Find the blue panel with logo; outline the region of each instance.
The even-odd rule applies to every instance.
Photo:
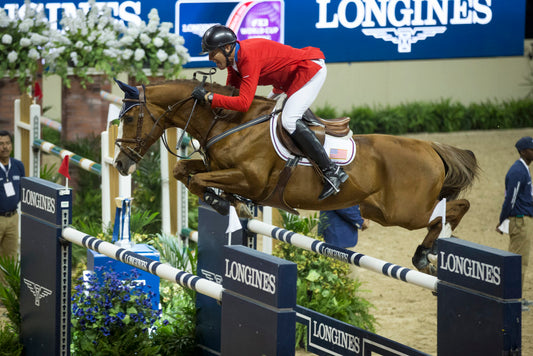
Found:
[[[468,241],[455,238],[444,238],[438,240],[438,280],[478,291],[489,295],[507,299],[521,298],[521,256],[505,251],[481,245]]]
[[[175,24],[175,30],[184,37],[186,46],[191,56],[191,61],[186,67],[212,66],[205,56],[199,56],[201,37],[207,28],[216,23],[227,25],[235,31],[239,40],[255,37],[265,37],[296,47],[314,46],[322,49],[328,62],[376,61],[470,57],[518,56],[523,54],[523,47],[525,23],[525,0],[305,0],[261,0],[244,2],[232,0],[162,0],[157,2],[143,1],[125,1],[107,2],[113,9],[113,15],[124,21],[147,21],[149,12],[153,7],[157,8],[161,20]],[[74,11],[79,7],[86,8],[87,1],[58,2],[54,1],[40,1],[49,19],[54,22],[60,21],[62,11]],[[0,5],[11,15],[25,2],[22,0],[10,1],[1,0]]]
[[[21,209],[26,213],[53,224],[61,226],[71,224],[71,216],[65,216],[68,220],[64,225],[62,222],[62,217],[56,213],[56,205],[65,208],[70,208],[71,190],[52,182],[47,181],[34,177],[26,177],[23,179],[24,183],[21,187]]]
[[[426,354],[402,344],[333,318],[304,307],[297,305],[295,309],[297,321],[307,327],[307,350],[318,355],[368,355],[372,354],[385,355],[402,355],[421,356]]]
[[[224,288],[249,297],[275,307],[280,308],[291,308],[295,306],[296,294],[296,264],[292,262],[254,250],[244,246],[224,246],[224,267],[223,284]]]

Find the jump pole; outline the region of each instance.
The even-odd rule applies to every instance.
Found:
[[[271,237],[280,241],[285,242],[308,251],[313,252],[350,264],[406,282],[436,292],[438,280],[436,277],[394,264],[356,252],[342,248],[281,228],[265,223],[256,219],[252,219],[247,221],[245,228],[255,233]]]
[[[70,227],[66,227],[62,232],[62,238],[67,241],[94,251],[112,258],[155,275],[171,282],[180,284],[183,287],[193,290],[221,302],[223,288],[220,284],[204,279],[190,273],[175,268],[169,265],[153,260],[124,248],[121,248],[111,243],[102,240]]]

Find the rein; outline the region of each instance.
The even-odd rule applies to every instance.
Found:
[[[224,132],[209,139],[205,145],[205,150],[208,150],[212,145],[226,137],[232,134],[247,128],[266,121],[270,120],[273,116],[278,114],[281,110],[279,109],[269,114],[265,114],[243,124],[237,126]]]

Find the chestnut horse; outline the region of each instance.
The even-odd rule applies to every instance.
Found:
[[[225,192],[217,198],[230,200],[234,206],[240,202],[233,195],[246,198],[257,204],[287,209],[285,204],[273,192],[286,162],[277,155],[270,138],[269,122],[265,121],[224,136],[215,143],[206,146],[210,139],[242,124],[273,111],[275,101],[258,96],[246,113],[212,109],[209,104],[200,104],[190,97],[192,90],[201,83],[196,79],[175,81],[157,85],[133,87],[117,81],[125,95],[120,118],[119,135],[114,165],[123,176],[135,171],[137,164],[152,144],[170,127],[177,127],[185,130],[201,144],[202,159],[185,159],[178,162],[174,169],[174,177],[187,186],[190,192],[203,199],[210,188],[217,188]],[[469,201],[462,199],[456,200],[459,194],[471,185],[478,172],[477,160],[472,152],[444,144],[388,135],[353,135],[357,151],[355,159],[343,169],[350,175],[338,194],[319,201],[318,197],[324,185],[321,178],[310,166],[296,166],[285,188],[283,197],[288,207],[311,210],[330,210],[344,208],[359,204],[363,216],[385,226],[399,226],[410,230],[428,227],[428,233],[412,259],[419,270],[429,273],[436,272],[427,259],[442,228],[441,218],[430,219],[437,203],[446,197],[446,220],[454,230],[469,207]],[[226,95],[234,95],[235,89],[215,84],[209,84],[208,90]]]

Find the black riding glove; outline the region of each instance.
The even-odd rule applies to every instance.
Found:
[[[207,91],[203,86],[199,85],[193,91],[191,95],[191,97],[197,100],[200,104],[204,104],[206,102],[206,98],[205,98],[208,92]]]

